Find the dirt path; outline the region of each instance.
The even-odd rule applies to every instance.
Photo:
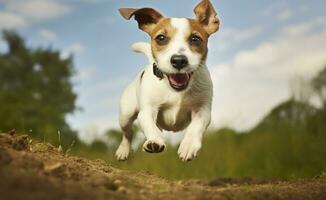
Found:
[[[26,136],[13,134],[0,134],[0,199],[31,199],[35,200],[40,199],[44,200],[49,199],[152,199],[212,199],[231,200],[262,199],[266,200],[273,199],[290,199],[299,200],[303,199],[326,200],[326,174],[311,180],[301,180],[294,182],[287,182],[264,180],[240,179],[218,179],[210,181],[200,181],[196,180],[172,182],[152,175],[140,173],[133,173],[112,168],[102,161],[92,161],[77,157],[67,156],[59,152],[57,148],[45,144],[33,142]]]

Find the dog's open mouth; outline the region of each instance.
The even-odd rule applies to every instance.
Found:
[[[187,87],[191,77],[191,74],[187,73],[177,73],[175,74],[171,74],[167,75],[169,82],[172,88],[179,91],[183,90]]]

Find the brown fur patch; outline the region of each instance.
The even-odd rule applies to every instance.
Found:
[[[171,19],[169,18],[162,18],[155,26],[151,32],[150,31],[151,41],[152,53],[155,59],[158,53],[158,52],[163,51],[167,48],[169,43],[176,32],[176,28],[171,25]],[[185,41],[187,41],[191,50],[202,55],[202,60],[205,60],[207,55],[208,50],[207,47],[208,39],[209,35],[198,21],[193,19],[188,19],[190,27],[190,32],[185,34]],[[201,41],[199,45],[193,45],[190,43],[190,39],[192,35],[195,35],[201,38],[202,41]],[[157,40],[156,42],[156,37],[161,34],[165,36],[166,36],[167,40],[162,44],[158,44]]]
[[[210,35],[217,31],[219,28],[220,22],[218,18],[216,16],[217,14],[212,4],[209,0],[203,0],[195,7],[194,11],[197,17],[198,22],[200,23],[206,32]]]
[[[155,27],[150,34],[151,38],[152,53],[155,59],[158,52],[163,51],[167,48],[169,43],[176,31],[176,30],[171,24],[171,22],[169,18],[162,18],[156,25]],[[158,35],[160,35],[161,34],[167,37],[166,43],[165,41],[164,44],[158,44],[156,40],[155,40]]]
[[[156,23],[163,17],[159,12],[152,8],[143,8],[139,9],[127,8],[120,8],[119,10],[121,15],[126,19],[129,20],[134,16],[135,19],[138,23],[140,29],[148,33],[150,33],[155,26]]]
[[[193,35],[195,35],[201,38],[202,41],[201,41],[199,45],[191,45],[189,42],[190,48],[191,50],[198,53],[202,55],[202,60],[206,59],[207,54],[208,50],[207,45],[209,36],[205,30],[197,20],[192,19],[188,19],[190,26],[190,30],[189,34],[186,34],[186,40],[189,41],[190,41],[190,37]]]

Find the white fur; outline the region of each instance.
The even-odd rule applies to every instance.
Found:
[[[195,53],[190,50],[188,46],[189,46],[184,35],[190,31],[190,25],[188,20],[184,18],[171,18],[171,24],[175,29],[176,27],[176,32],[165,51],[161,52],[157,55],[157,60],[159,68],[166,73],[189,72],[196,70],[197,67],[201,60],[200,57],[202,56],[198,53]],[[184,68],[180,71],[177,70],[171,66],[170,61],[172,55],[179,55],[181,54],[185,55],[188,59],[189,63],[188,67]]]
[[[129,156],[132,134],[131,126],[136,117],[146,138],[143,148],[146,148],[147,144],[151,143],[155,143],[160,146],[165,146],[163,139],[161,137],[162,129],[172,131],[185,131],[184,137],[179,147],[178,152],[179,157],[184,161],[188,161],[196,157],[199,150],[201,148],[202,136],[210,122],[211,114],[212,88],[212,83],[208,69],[205,65],[200,65],[200,55],[191,51],[186,43],[184,34],[190,29],[188,20],[172,18],[172,25],[178,29],[170,44],[166,51],[158,55],[157,59],[159,68],[166,73],[177,73],[170,63],[170,57],[175,54],[181,53],[187,56],[189,60],[190,66],[183,70],[186,72],[194,72],[191,78],[191,82],[186,90],[178,92],[172,89],[166,77],[160,81],[153,73],[153,59],[149,43],[137,43],[132,47],[135,51],[144,53],[149,58],[149,64],[145,67],[142,79],[140,73],[124,92],[120,101],[120,125],[124,133],[122,141],[116,153],[117,160],[125,160]]]

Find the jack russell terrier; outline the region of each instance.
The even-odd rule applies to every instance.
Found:
[[[140,127],[146,137],[146,141],[143,145],[143,150],[150,153],[157,153],[162,152],[165,148],[165,144],[161,136],[162,130],[173,131],[186,131],[178,150],[178,155],[182,161],[189,161],[196,157],[201,147],[202,139],[203,135],[209,124],[211,119],[211,108],[213,91],[211,78],[208,69],[205,64],[208,50],[207,45],[209,36],[218,30],[220,23],[215,10],[213,6],[209,0],[202,0],[194,9],[196,19],[180,18],[168,18],[164,17],[157,11],[152,8],[142,8],[138,9],[128,8],[123,8],[119,9],[121,15],[128,20],[133,17],[138,23],[139,28],[150,35],[151,40],[151,44],[143,43],[137,43],[133,45],[133,49],[137,52],[141,52],[146,55],[150,62],[146,67],[126,89],[122,95],[120,102],[119,122],[123,133],[123,137],[121,143],[116,152],[116,158],[119,160],[126,160],[130,153],[133,134],[132,125],[135,119],[138,119]]]

